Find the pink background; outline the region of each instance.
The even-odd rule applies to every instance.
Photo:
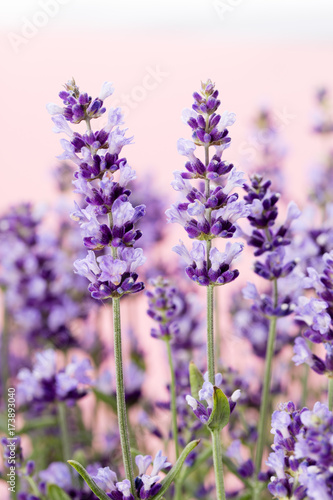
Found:
[[[1,49],[1,60],[4,71],[1,82],[2,146],[0,152],[1,169],[0,208],[4,209],[9,203],[32,199],[45,202],[55,195],[49,169],[55,164],[55,156],[61,153],[60,136],[52,133],[52,123],[45,107],[48,101],[59,103],[58,93],[66,81],[74,76],[81,89],[94,96],[98,94],[103,81],[108,80],[115,84],[115,94],[107,101],[108,107],[117,100],[118,105],[124,104],[123,94],[135,97],[133,108],[129,110],[126,122],[130,134],[135,136],[135,144],[125,149],[129,162],[138,172],[151,171],[163,189],[173,196],[170,184],[173,170],[182,168],[183,160],[175,150],[178,137],[189,137],[189,131],[180,118],[182,108],[192,106],[191,93],[200,87],[200,81],[209,78],[215,81],[221,95],[223,108],[236,113],[238,119],[230,131],[233,142],[225,157],[244,169],[246,155],[242,152],[247,146],[250,122],[262,102],[267,102],[279,113],[293,115],[281,131],[289,146],[287,162],[289,189],[297,200],[302,199],[308,169],[320,153],[320,144],[310,133],[310,117],[314,107],[313,94],[318,85],[331,85],[330,62],[332,58],[332,46],[326,43],[260,43],[252,41],[240,43],[230,42],[212,37],[206,41],[188,33],[183,37],[178,33],[154,32],[144,33],[138,30],[129,32],[95,32],[89,36],[79,32],[71,33],[57,31],[51,27],[39,33],[15,53],[7,40]],[[154,81],[147,79],[147,68],[157,68],[165,74],[152,90],[142,90],[142,82],[147,80],[151,86]]]
[[[332,43],[327,41],[314,41],[304,38],[300,41],[237,39],[224,36],[222,23],[220,31],[210,34],[208,24],[202,31],[200,25],[190,30],[175,29],[172,25],[160,30],[121,26],[99,27],[97,23],[79,28],[73,19],[72,27],[62,27],[60,22],[50,22],[15,53],[8,39],[9,28],[1,30],[3,42],[0,51],[2,65],[1,92],[1,137],[0,160],[1,164],[0,211],[6,209],[9,203],[32,200],[45,203],[55,199],[56,195],[50,172],[55,163],[55,156],[61,153],[60,137],[52,133],[52,123],[45,107],[47,102],[59,103],[58,94],[65,82],[73,76],[81,89],[93,96],[98,94],[102,83],[106,80],[113,81],[116,91],[107,102],[108,107],[117,99],[117,106],[124,102],[123,94],[136,96],[136,105],[129,112],[125,122],[130,134],[135,136],[135,144],[125,149],[130,165],[139,173],[149,172],[153,174],[160,189],[171,199],[177,198],[170,185],[173,171],[183,167],[183,158],[178,155],[175,145],[179,137],[189,138],[189,130],[180,119],[182,108],[191,106],[193,91],[198,90],[201,80],[212,79],[220,91],[223,109],[236,112],[237,120],[230,130],[232,144],[225,157],[243,169],[247,158],[242,152],[249,142],[249,125],[262,101],[270,103],[276,112],[294,115],[281,131],[289,147],[286,168],[288,194],[302,204],[306,203],[307,175],[313,161],[321,157],[322,143],[310,133],[310,120],[314,105],[313,95],[317,86],[326,85],[332,90]],[[151,69],[158,67],[165,74],[152,90],[140,91]],[[237,341],[229,348],[228,357],[239,357],[241,342]],[[152,364],[151,370],[159,366],[158,358],[163,349],[158,347],[159,353],[150,353]],[[170,248],[179,238],[171,235]]]

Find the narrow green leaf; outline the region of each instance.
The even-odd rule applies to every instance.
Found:
[[[108,395],[94,388],[93,391],[97,399],[103,402],[109,406],[110,407],[111,407],[114,412],[117,413],[117,407],[116,398],[117,397]]]
[[[192,397],[198,400],[199,398],[199,392],[202,388],[204,382],[204,378],[202,374],[195,364],[191,360],[189,367],[190,384]]]
[[[27,434],[35,430],[47,427],[53,427],[59,424],[57,418],[49,416],[50,417],[46,417],[36,420],[32,420],[25,423],[23,427],[19,430],[18,430],[17,434]]]
[[[87,484],[93,493],[101,500],[110,500],[110,498],[95,482],[86,470],[80,463],[73,460],[69,460],[68,462],[81,476]]]
[[[48,487],[48,499],[51,500],[71,500],[69,496],[58,486],[54,484],[49,484]]]
[[[230,416],[230,408],[228,399],[222,391],[218,388],[214,386],[214,392],[213,396],[214,404],[212,412],[208,422],[207,423],[208,428],[212,431],[217,430],[221,430],[228,424]]]
[[[177,476],[180,472],[184,462],[189,453],[199,444],[200,440],[194,440],[187,445],[182,452],[174,466],[172,468],[162,481],[161,480],[162,487],[157,494],[152,497],[152,500],[161,500],[168,489]]]

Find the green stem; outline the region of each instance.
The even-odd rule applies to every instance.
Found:
[[[215,290],[215,298],[214,296],[215,303],[214,307],[215,307],[215,355],[215,361],[217,368],[218,369],[221,358],[221,333],[220,312],[219,293],[219,288],[218,286]]]
[[[257,473],[260,473],[266,434],[268,416],[267,413],[269,402],[272,363],[276,333],[277,316],[273,316],[270,321],[270,326],[266,353],[264,382],[261,400],[260,413],[258,431],[258,439],[256,453],[256,469]]]
[[[133,466],[130,448],[130,444],[125,397],[124,382],[122,356],[121,328],[120,313],[120,298],[112,298],[113,308],[114,341],[114,350],[116,373],[116,387],[117,409],[119,430],[125,474],[126,478],[130,480],[132,493],[136,499],[136,492],[135,488]]]
[[[91,125],[90,122],[91,120],[88,116],[85,120],[87,126],[87,130],[89,131],[93,130],[91,129]]]
[[[178,432],[177,413],[176,400],[176,386],[174,366],[173,363],[171,347],[169,338],[167,338],[166,341],[168,356],[171,378],[171,404],[172,422],[172,426],[173,436],[175,443],[175,449],[176,459],[180,458],[179,457],[179,453]]]
[[[330,411],[333,411],[333,378],[329,378],[328,385],[328,406]]]
[[[66,403],[62,402],[58,402],[57,406],[59,422],[60,430],[61,434],[62,452],[64,463],[71,458],[71,442],[69,430],[68,431],[67,410]]]
[[[207,288],[207,356],[208,374],[208,378],[211,383],[215,386],[215,363],[214,340],[214,286],[210,284]]]
[[[224,487],[223,468],[222,453],[222,449],[220,437],[220,431],[215,430],[211,432],[212,436],[212,445],[214,466],[215,474],[216,490],[217,500],[224,500],[226,499]]]

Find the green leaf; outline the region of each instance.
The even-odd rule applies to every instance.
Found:
[[[192,397],[198,400],[199,398],[199,392],[202,388],[204,382],[204,378],[202,374],[195,364],[191,360],[189,367],[190,384]]]
[[[162,487],[157,494],[152,497],[152,500],[162,500],[163,496],[166,492],[172,483],[180,472],[184,462],[189,453],[199,444],[200,440],[194,440],[187,445],[182,452],[174,466],[172,468],[161,482]]]
[[[97,399],[107,404],[107,405],[111,407],[114,412],[117,413],[117,405],[116,398],[117,397],[108,395],[94,388],[93,391]]]
[[[51,500],[71,500],[69,496],[58,486],[54,484],[49,484],[48,487],[48,499]]]
[[[230,408],[228,399],[222,391],[218,388],[214,386],[214,392],[213,397],[214,403],[212,412],[210,417],[207,423],[208,428],[212,431],[217,430],[221,430],[228,424],[230,416]]]
[[[86,470],[80,463],[73,460],[69,460],[68,462],[81,476],[95,495],[101,500],[110,500],[110,498],[95,482]]]

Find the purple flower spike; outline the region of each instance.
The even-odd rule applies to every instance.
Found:
[[[207,250],[215,238],[233,238],[239,231],[237,220],[248,216],[249,210],[245,201],[238,201],[238,194],[232,191],[244,185],[243,173],[237,171],[233,164],[221,160],[222,153],[230,144],[228,128],[235,120],[235,115],[226,111],[222,115],[216,114],[221,102],[217,99],[218,93],[212,81],[202,83],[200,92],[195,92],[193,96],[195,101],[191,109],[184,110],[182,116],[184,122],[190,126],[193,140],[180,139],[177,144],[178,152],[189,160],[185,164],[186,172],[174,171],[175,179],[172,184],[175,190],[180,192],[185,199],[165,211],[169,222],[180,224],[185,230],[189,238],[196,240],[193,245],[192,251],[188,252],[182,243],[173,249],[183,257],[187,264],[186,273],[190,279],[202,286],[219,285],[227,284],[237,278],[238,271],[229,269],[231,262],[226,254],[218,254],[216,249],[212,249],[213,253],[209,256]],[[204,162],[196,155],[201,146],[205,148]],[[205,187],[202,183],[195,186],[189,182],[198,179],[205,180]],[[211,159],[209,159],[209,148],[214,146],[215,150]]]
[[[126,159],[119,156],[123,147],[131,143],[132,139],[125,136],[126,130],[119,127],[123,122],[119,108],[110,108],[107,125],[98,131],[92,131],[90,120],[100,117],[105,111],[102,101],[113,93],[113,86],[108,81],[103,84],[99,96],[93,99],[80,91],[74,80],[66,83],[65,90],[59,94],[65,106],[61,108],[54,105],[47,106],[52,115],[56,127],[55,132],[65,132],[70,140],[61,140],[65,151],[63,157],[71,160],[79,167],[74,175],[76,192],[84,196],[86,205],[84,209],[76,204],[71,218],[79,222],[85,247],[89,250],[87,257],[76,261],[74,265],[75,272],[85,277],[90,281],[89,290],[93,298],[101,300],[141,291],[144,287],[143,282],[137,282],[136,268],[144,262],[141,250],[133,247],[143,234],[135,225],[145,214],[145,205],[133,207],[129,200],[131,192],[126,185],[136,177],[135,171],[129,166]],[[87,131],[82,134],[72,131],[67,122],[77,124],[84,120],[87,124]],[[118,182],[113,176],[119,171]],[[96,256],[95,252],[103,251],[103,255]],[[110,248],[117,248],[116,256]]]
[[[278,498],[294,498],[300,500],[307,498],[316,500],[332,498],[331,468],[333,463],[332,447],[333,427],[333,416],[326,406],[318,402],[314,406],[313,411],[306,409],[296,410],[294,403],[290,402],[281,406],[280,410],[274,412],[272,421],[274,437],[273,453],[270,454],[267,463],[273,471],[270,484],[268,486],[269,491]]]

